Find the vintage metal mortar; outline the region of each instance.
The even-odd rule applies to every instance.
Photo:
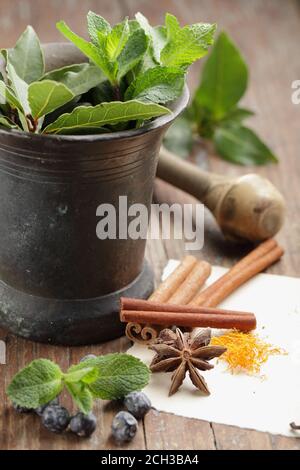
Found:
[[[77,136],[43,136],[0,129],[0,325],[16,334],[32,340],[57,344],[74,345],[102,342],[122,335],[124,327],[118,319],[119,297],[124,296],[147,298],[153,288],[153,277],[151,269],[144,260],[145,240],[99,240],[96,235],[96,209],[102,203],[108,203],[118,206],[119,195],[128,196],[128,204],[141,203],[150,206],[160,146],[164,134],[171,123],[187,105],[189,93],[186,87],[182,96],[173,106],[173,113],[155,120],[141,129],[99,135]],[[85,60],[72,44],[49,44],[44,47],[48,71],[72,63],[80,63]]]

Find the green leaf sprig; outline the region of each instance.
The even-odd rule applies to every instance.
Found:
[[[195,134],[214,143],[217,152],[224,159],[235,164],[248,165],[261,165],[272,162],[278,162],[277,158],[271,150],[262,141],[253,130],[245,126],[244,121],[255,114],[251,110],[240,107],[239,103],[247,89],[249,78],[248,68],[246,63],[237,47],[226,33],[222,32],[217,39],[205,64],[201,76],[199,86],[196,91],[191,105],[185,114],[174,126],[175,130],[171,128],[165,142],[166,147],[176,152],[185,158],[190,152]],[[189,126],[190,132],[186,131]]]
[[[82,38],[72,31],[64,21],[57,22],[57,29],[89,59],[89,63],[71,65],[46,73],[42,49],[38,38],[32,27],[28,26],[13,49],[1,51],[6,68],[0,67],[0,126],[30,132],[48,134],[95,134],[139,127],[149,120],[172,112],[165,105],[177,99],[182,93],[188,68],[191,64],[205,55],[213,41],[216,25],[202,23],[181,27],[175,15],[166,14],[165,25],[153,27],[141,13],[137,13],[133,21],[126,18],[122,22],[112,26],[102,17],[91,11],[87,16],[87,24],[90,41]]]
[[[45,117],[56,110],[72,102],[77,96],[85,93],[100,83],[103,78],[98,68],[91,64],[81,64],[63,68],[46,74],[43,52],[37,35],[32,27],[28,26],[17,42],[13,49],[0,51],[4,62],[4,73],[0,78],[0,123],[6,127],[36,133],[41,132]]]
[[[110,400],[122,398],[130,392],[143,389],[149,381],[150,375],[149,369],[142,361],[128,354],[116,353],[88,359],[78,364],[71,366],[65,374],[58,365],[47,359],[39,359],[32,362],[16,374],[7,389],[7,393],[14,404],[30,409],[34,409],[47,403],[60,394],[65,386],[80,410],[86,414],[92,410],[94,399],[98,398]]]

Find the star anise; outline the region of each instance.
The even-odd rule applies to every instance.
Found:
[[[206,395],[210,394],[208,387],[203,377],[199,374],[198,370],[204,371],[211,370],[214,366],[208,362],[210,360],[223,354],[227,349],[220,346],[210,346],[211,336],[211,330],[207,329],[201,330],[197,335],[193,337],[188,333],[184,333],[177,327],[176,333],[168,329],[162,330],[158,338],[157,343],[149,347],[157,353],[149,366],[152,372],[173,372],[169,394],[170,396],[177,392],[183,382],[188,371],[192,383],[201,391]]]

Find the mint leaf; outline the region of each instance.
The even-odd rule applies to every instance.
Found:
[[[185,158],[189,156],[192,150],[194,141],[192,128],[191,123],[185,116],[181,116],[177,118],[167,132],[164,139],[164,146],[171,152]]]
[[[253,165],[251,164],[262,165],[271,162],[278,162],[277,158],[273,153],[251,129],[238,125],[236,126],[219,128],[215,131],[213,139],[217,150],[224,159],[237,164],[244,165]]]
[[[122,51],[126,44],[130,34],[130,30],[128,20],[126,18],[123,22],[116,25],[113,28],[108,34],[106,38],[106,50],[110,61],[115,61]]]
[[[229,111],[223,119],[222,122],[226,122],[230,123],[232,122],[241,123],[245,120],[255,115],[255,113],[249,109],[236,107]]]
[[[142,29],[130,31],[130,27],[127,19],[113,28],[101,17],[90,12],[88,16],[88,30],[93,43],[89,43],[72,32],[65,23],[61,21],[57,24],[57,28],[100,68],[113,85],[117,85],[123,76],[137,64],[142,58],[148,46],[147,37]]]
[[[148,46],[148,38],[145,33],[143,29],[138,29],[131,34],[129,38],[117,59],[118,69],[117,78],[119,80],[138,64],[143,58]]]
[[[180,34],[181,29],[180,24],[176,16],[168,13],[167,12],[165,18],[165,22],[167,33],[167,39],[168,43],[173,39],[175,39],[178,34]]]
[[[177,19],[174,15],[167,14],[166,17],[167,39],[167,43],[161,52],[160,57],[161,63],[166,66],[187,67],[197,60],[206,55],[209,47],[213,42],[214,35],[216,28],[216,24],[209,24],[201,23],[181,28]]]
[[[28,98],[30,105],[32,115],[34,119],[38,119],[50,113],[61,106],[70,101],[74,98],[74,94],[64,85],[50,80],[43,80],[45,81],[36,82],[29,85],[28,94]]]
[[[114,74],[114,68],[113,64],[109,63],[108,59],[105,52],[102,48],[98,47],[93,43],[90,43],[84,39],[75,34],[71,30],[64,21],[60,21],[57,25],[57,29],[79,49],[84,54],[101,69],[108,79],[113,83],[115,79]]]
[[[14,403],[27,408],[36,408],[47,403],[61,393],[64,384],[81,411],[87,414],[93,407],[93,398],[114,399],[123,397],[132,391],[141,389],[149,382],[150,372],[147,366],[138,359],[127,354],[115,353],[93,359],[88,359],[72,367],[64,374],[56,364],[46,359],[35,360],[15,375],[7,390],[7,394]]]
[[[46,74],[42,77],[42,80],[50,80],[58,82],[63,84],[76,96],[87,93],[90,90],[98,85],[106,79],[101,72],[98,67],[92,64],[87,63],[85,64],[77,64],[64,67],[50,72]]]
[[[86,107],[84,106],[76,108],[72,113],[60,116],[56,121],[45,128],[44,133],[65,134],[71,134],[89,132],[93,130],[94,132],[101,131],[101,127],[107,125],[113,125],[122,122],[128,122],[134,120],[147,120],[162,115],[171,113],[168,109],[159,105],[150,103],[144,103],[134,100],[126,102],[118,102],[102,103],[94,107]]]
[[[44,72],[45,65],[44,64],[44,58],[39,39],[34,30],[31,26],[28,26],[17,42],[14,48],[8,51],[8,60],[13,66],[18,76],[27,83],[29,84],[40,79]]]
[[[195,101],[198,106],[206,107],[211,113],[214,119],[220,120],[237,104],[244,94],[247,88],[248,78],[248,69],[246,64],[239,51],[227,34],[223,31],[219,36],[207,61],[204,67],[202,75],[201,83],[195,95]]]
[[[98,15],[91,11],[89,11],[87,17],[88,27],[88,31],[92,42],[97,46],[99,45],[98,38],[98,34],[99,32],[106,36],[111,30],[111,26],[110,25],[104,18],[99,15]]]
[[[152,27],[149,23],[147,18],[139,12],[135,16],[137,21],[142,29],[144,30],[148,37],[150,37],[151,41],[150,45],[152,56],[156,63],[159,64],[160,62],[160,55],[161,51],[165,46],[167,41],[167,37],[166,28],[161,26],[156,27]]]
[[[47,403],[56,397],[61,391],[63,386],[62,379],[62,373],[59,367],[48,359],[39,359],[32,362],[18,373],[17,373],[8,387],[7,393],[11,400],[18,405],[28,408],[37,408],[37,407]]]
[[[148,384],[150,377],[150,372],[147,366],[142,361],[130,355],[117,353],[98,357],[97,359],[89,359],[83,362],[83,366],[94,366],[98,368],[99,372],[99,378],[88,386],[94,397],[111,400],[121,398],[133,391],[142,389]]]
[[[66,387],[68,391],[77,405],[80,410],[81,411],[86,414],[87,414],[92,410],[93,406],[93,396],[89,389],[88,388],[84,383],[75,383],[67,382]]]
[[[81,381],[85,383],[90,383],[94,381],[98,378],[99,372],[98,374],[98,369],[95,367],[86,367],[82,368],[82,367],[78,368],[77,366],[73,366],[69,368],[68,373],[64,374],[64,378],[65,382],[72,383]]]
[[[185,76],[183,71],[178,69],[159,66],[157,66],[146,71],[145,73],[141,74],[135,79],[127,90],[125,95],[125,99],[136,99],[142,101],[149,101],[157,103],[166,103],[177,99],[182,93],[184,85],[184,78]]]

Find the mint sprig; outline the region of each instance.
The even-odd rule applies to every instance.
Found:
[[[34,409],[47,403],[60,394],[65,386],[72,397],[79,409],[84,413],[89,413],[93,406],[94,399],[98,398],[111,400],[121,398],[133,391],[140,390],[146,386],[150,377],[150,372],[147,366],[137,358],[127,354],[116,353],[103,356],[93,359],[88,359],[76,365],[71,366],[66,373],[62,372],[59,366],[50,360],[44,359],[35,360],[16,374],[7,389],[7,394],[14,403],[25,408]]]
[[[205,64],[202,74],[200,84],[194,96],[194,102],[195,106],[203,107],[210,113],[212,118],[218,121],[222,119],[236,106],[247,90],[249,72],[246,64],[240,52],[226,33],[222,32],[219,36]]]
[[[177,18],[173,15],[167,13],[166,18],[167,42],[160,55],[160,60],[163,65],[168,66],[188,67],[193,63],[207,54],[209,46],[213,44],[215,31],[216,31],[216,24],[211,24],[199,23],[185,26],[181,28]]]
[[[240,101],[245,95],[249,80],[249,74],[248,67],[241,53],[227,33],[222,32],[217,39],[205,64],[200,79],[200,83],[196,91],[190,107],[178,122],[174,124],[174,129],[170,128],[165,141],[166,148],[176,153],[176,143],[177,141],[178,154],[185,157],[189,154],[196,135],[213,142],[217,153],[224,159],[232,163],[243,165],[261,165],[278,161],[276,156],[254,131],[245,125],[244,121],[255,114],[251,111],[240,106]],[[191,133],[187,133],[187,126],[191,129]]]
[[[198,23],[181,27],[176,17],[167,13],[164,25],[152,26],[141,13],[137,13],[134,20],[126,18],[121,22],[113,26],[101,16],[90,11],[87,16],[88,41],[71,30],[64,21],[57,22],[57,27],[64,37],[73,43],[88,59],[88,63],[74,64],[46,73],[43,53],[39,39],[33,28],[29,25],[11,50],[0,50],[0,126],[34,133],[47,134],[81,135],[105,133],[120,129],[133,129],[142,126],[145,122],[171,112],[164,105],[179,98],[182,94],[188,68],[191,64],[205,55],[213,41],[216,25]],[[113,122],[110,121],[113,108]]]
[[[143,362],[133,356],[123,354],[115,353],[99,357],[95,359],[88,359],[82,363],[72,367],[70,370],[74,373],[78,372],[85,367],[95,367],[99,373],[97,378],[93,382],[89,384],[89,388],[94,397],[108,400],[111,399],[118,399],[123,397],[131,391],[143,389],[148,384],[149,376],[146,369],[148,369]]]
[[[94,397],[88,387],[82,382],[66,382],[66,388],[77,406],[83,413],[88,414],[92,410],[93,406]]]

